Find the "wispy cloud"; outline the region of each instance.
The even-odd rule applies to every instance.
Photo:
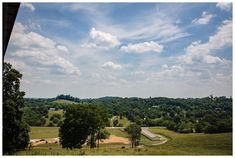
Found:
[[[232,3],[220,2],[221,3],[217,3],[216,6],[217,7],[223,11],[225,11],[229,12],[230,11],[232,7]]]
[[[212,19],[213,17],[214,19],[215,15],[211,14],[208,12],[204,11],[201,16],[200,18],[196,18],[193,20],[192,21],[193,24],[201,25],[205,25],[209,23]]]
[[[21,7],[29,9],[32,13],[33,12],[35,11],[35,8],[33,4],[29,3],[23,3],[22,2]]]

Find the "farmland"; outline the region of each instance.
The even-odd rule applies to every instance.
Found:
[[[168,138],[168,141],[164,144],[156,146],[151,144],[153,143],[144,136],[141,137],[141,146],[133,150],[130,145],[126,145],[119,143],[101,144],[99,149],[90,149],[88,146],[84,145],[82,149],[78,149],[72,150],[62,149],[59,144],[45,144],[37,146],[30,150],[27,149],[23,151],[18,152],[17,155],[84,155],[82,154],[89,155],[232,155],[232,133],[209,134],[197,133],[185,134],[181,134],[162,128],[149,128],[151,132],[155,133],[160,134]],[[58,137],[58,127],[31,127],[30,138],[40,138],[42,139],[52,137]],[[127,134],[122,130],[118,128],[107,128],[108,132],[112,135],[126,138]],[[125,148],[121,149],[122,146],[125,146]]]

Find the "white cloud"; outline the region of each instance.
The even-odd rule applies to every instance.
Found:
[[[219,27],[216,34],[215,35],[210,37],[209,40],[210,49],[219,49],[225,46],[231,46],[232,44],[232,33],[233,35],[232,30],[233,26],[232,25],[232,21],[230,20],[227,20],[223,21],[223,22],[222,26]]]
[[[115,70],[122,69],[122,66],[120,64],[116,64],[110,61],[106,62],[102,65],[103,68],[114,69]]]
[[[220,2],[221,3],[217,3],[216,6],[217,7],[222,10],[225,11],[229,12],[230,11],[232,7],[232,3]]]
[[[22,3],[21,6],[27,8],[31,11],[33,11],[31,12],[35,11],[35,6],[34,8],[33,4],[29,3]]]
[[[143,71],[135,71],[131,74],[138,75],[144,75],[146,73]]]
[[[167,69],[168,67],[168,65],[167,64],[163,64],[161,67],[164,69]]]
[[[199,25],[204,25],[209,23],[214,16],[215,18],[215,15],[209,13],[204,11],[201,16],[200,18],[194,18],[196,19],[192,20],[192,23]]]
[[[120,49],[125,52],[130,53],[138,53],[151,52],[155,52],[159,53],[162,52],[163,48],[163,45],[161,45],[153,41],[149,41],[151,42],[147,42],[134,44],[131,43],[126,46],[122,46]]]
[[[186,54],[182,56],[179,57],[179,60],[187,64],[192,64],[196,62],[203,62],[208,64],[212,64],[219,63],[227,62],[227,60],[223,59],[221,59],[218,57],[210,55],[211,51],[216,50],[223,48],[227,46],[231,46],[232,44],[232,21],[228,20],[225,20],[219,28],[218,26],[217,32],[212,36],[210,36],[208,42],[204,43],[199,42],[201,41],[196,41],[189,45],[185,50]]]
[[[216,56],[206,55],[203,57],[203,61],[208,64],[212,64],[221,63],[225,61],[226,60],[221,59],[218,57]]]
[[[57,47],[57,49],[61,50],[63,52],[68,53],[68,48],[66,46],[60,45],[55,46]]]
[[[56,44],[56,42],[35,32],[31,32],[27,33],[26,28],[20,23],[15,23],[14,30],[14,32],[11,37],[13,44],[17,46],[25,48],[34,47],[49,48],[47,49],[54,48]]]
[[[183,66],[179,65],[165,66],[167,65],[163,66],[163,70],[159,72],[155,73],[156,77],[164,77],[162,78],[167,77],[187,77],[195,75],[191,72],[192,71],[186,70]]]
[[[58,45],[56,42],[49,38],[43,36],[35,32],[27,32],[27,27],[25,27],[20,23],[16,23],[13,29],[13,31],[11,39],[12,44],[17,47],[17,50],[14,55],[20,58],[19,60],[23,60],[25,63],[35,67],[47,67],[51,72],[55,72],[63,74],[67,74],[80,75],[80,70],[69,61],[58,54],[58,51],[62,51],[66,52],[68,51],[66,47],[61,45]]]
[[[90,48],[94,47],[98,47],[107,49],[112,48],[119,45],[120,43],[116,36],[113,35],[109,33],[104,32],[97,30],[94,28],[93,27],[90,31],[89,36],[89,41],[81,46]]]
[[[30,29],[37,30],[41,30],[41,25],[34,22],[30,22],[29,27]]]

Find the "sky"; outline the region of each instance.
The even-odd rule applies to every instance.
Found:
[[[226,3],[21,3],[20,7],[6,53],[4,60],[10,63],[23,74],[21,82],[21,89],[27,93],[25,97],[40,98],[54,97],[60,94],[68,94],[81,98],[96,98],[106,96],[133,97],[169,97],[180,98],[213,96],[232,96],[232,3]]]

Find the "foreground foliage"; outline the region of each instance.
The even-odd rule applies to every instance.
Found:
[[[20,79],[22,78],[22,74],[13,68],[12,68],[11,64],[7,63],[4,63],[3,68],[3,154],[10,154],[15,151],[19,149],[23,149],[28,146],[29,138],[28,131],[29,133],[29,128],[27,124],[23,121],[22,120],[22,115],[23,113],[21,109],[23,108],[24,104],[23,96],[26,94],[22,91],[20,91]]]

